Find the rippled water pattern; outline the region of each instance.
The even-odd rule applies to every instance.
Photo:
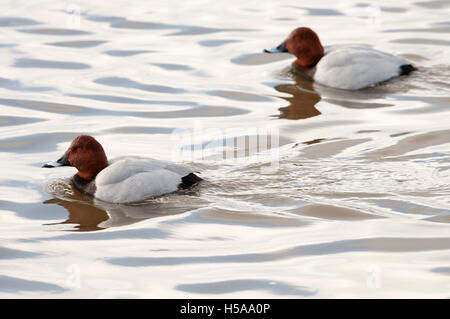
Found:
[[[268,297],[272,298],[325,297],[450,297],[450,102],[449,63],[450,1],[315,1],[113,1],[3,1],[0,19],[2,71],[0,77],[0,297],[55,298],[141,297],[162,298],[185,297]],[[74,137],[82,133],[93,135],[102,143],[108,156],[138,155],[167,160],[178,160],[173,149],[198,150],[186,163],[201,173],[206,182],[194,189],[130,205],[114,205],[100,202],[77,192],[69,182],[74,168],[42,169],[41,164],[58,159]],[[261,49],[278,45],[297,26],[310,26],[320,35],[323,44],[366,43],[372,47],[406,57],[420,70],[375,87],[354,92],[339,91],[321,86],[290,72],[291,55],[263,55]],[[252,149],[249,143],[242,144],[244,156],[224,157],[224,140],[250,140],[248,130],[279,132],[279,146],[268,144],[278,157]],[[278,158],[278,168],[266,170]],[[196,140],[185,138],[197,130]]]

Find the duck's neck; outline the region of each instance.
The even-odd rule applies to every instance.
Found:
[[[87,179],[83,177],[81,177],[79,173],[78,173],[73,176],[73,180],[74,180],[76,184],[84,185],[89,183],[94,179],[90,178],[92,179]]]
[[[315,67],[320,60],[324,55],[325,54],[319,54],[315,56],[303,57],[297,57],[297,58],[294,62],[295,65],[302,68],[306,69],[310,69]]]
[[[93,183],[93,180],[87,180],[82,178],[77,174],[75,174],[72,180],[75,187],[77,189],[83,193],[94,195],[96,190],[96,186],[94,181]]]
[[[78,171],[76,175],[79,179],[85,180],[87,182],[92,181],[95,177],[98,174],[96,173],[86,172],[82,172]]]
[[[94,171],[84,172],[86,171],[78,171],[76,175],[79,179],[82,179],[88,182],[92,181],[104,168],[101,168],[101,169]]]
[[[76,175],[77,176],[81,179],[88,181],[92,181],[102,170],[108,166],[108,162],[104,163],[95,165],[89,165],[88,168],[84,167],[77,167],[78,171]]]

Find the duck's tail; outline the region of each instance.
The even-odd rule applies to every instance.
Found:
[[[186,189],[203,180],[203,179],[193,173],[191,173],[181,178],[182,182],[183,183],[180,183],[178,187],[182,189]]]
[[[413,71],[417,70],[417,68],[410,64],[405,64],[400,66],[400,71],[399,75],[407,75],[411,73]]]

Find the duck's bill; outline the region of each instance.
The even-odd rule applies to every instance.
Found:
[[[274,48],[270,49],[264,49],[264,52],[267,53],[279,53],[288,52],[288,51],[286,47],[286,41],[283,41],[281,44]]]
[[[51,168],[65,166],[70,166],[70,165],[67,154],[66,152],[61,158],[54,162],[49,162],[43,165],[42,167],[45,168]]]

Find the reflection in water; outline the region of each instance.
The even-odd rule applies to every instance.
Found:
[[[400,78],[392,79],[388,82],[379,84],[375,86],[362,89],[355,91],[349,91],[327,87],[314,82],[311,78],[310,74],[314,70],[307,70],[292,66],[285,76],[296,82],[292,84],[281,84],[274,87],[277,91],[291,95],[291,97],[280,97],[289,102],[288,106],[280,108],[279,118],[295,120],[313,117],[322,114],[316,107],[316,104],[322,100],[332,104],[341,106],[346,108],[361,109],[388,107],[395,106],[395,104],[386,102],[385,98],[391,94],[395,94],[406,93],[410,90],[417,87],[410,83],[406,83]],[[419,70],[415,76],[422,77],[424,73]]]
[[[292,119],[290,120],[305,119],[319,115],[322,113],[314,106],[321,100],[321,96],[313,89],[313,82],[305,77],[299,75],[294,77],[296,84],[283,84],[275,86],[275,89],[280,92],[292,95],[292,97],[280,97],[289,102],[289,106],[280,108],[279,118]]]
[[[68,211],[69,215],[67,219],[59,223],[47,224],[47,226],[51,225],[72,224],[77,225],[71,231],[95,231],[108,228],[128,225],[152,218],[184,213],[192,209],[192,207],[171,207],[167,204],[159,202],[146,202],[135,204],[114,204],[102,202],[95,200],[69,200],[54,198],[49,200],[44,201],[43,204],[55,204],[63,207]]]
[[[75,224],[77,225],[74,230],[79,231],[94,231],[103,229],[103,227],[99,227],[99,224],[109,219],[108,213],[107,212],[92,205],[86,202],[74,201],[69,201],[56,198],[44,201],[43,204],[56,204],[63,207],[68,211],[69,215],[67,219],[64,222],[47,224],[45,225],[71,224]]]
[[[80,231],[84,232],[101,230],[108,228],[128,225],[152,218],[185,213],[190,210],[200,207],[200,201],[195,203],[195,188],[180,192],[176,194],[171,194],[137,203],[127,204],[116,204],[104,202],[96,199],[88,195],[83,194],[74,188],[70,179],[62,179],[51,183],[47,186],[49,192],[55,196],[54,198],[44,201],[43,204],[54,204],[63,207],[67,210],[69,215],[66,220],[58,223],[44,224],[48,226],[55,225],[73,224],[77,226],[70,231]],[[193,198],[194,202],[189,205]]]

